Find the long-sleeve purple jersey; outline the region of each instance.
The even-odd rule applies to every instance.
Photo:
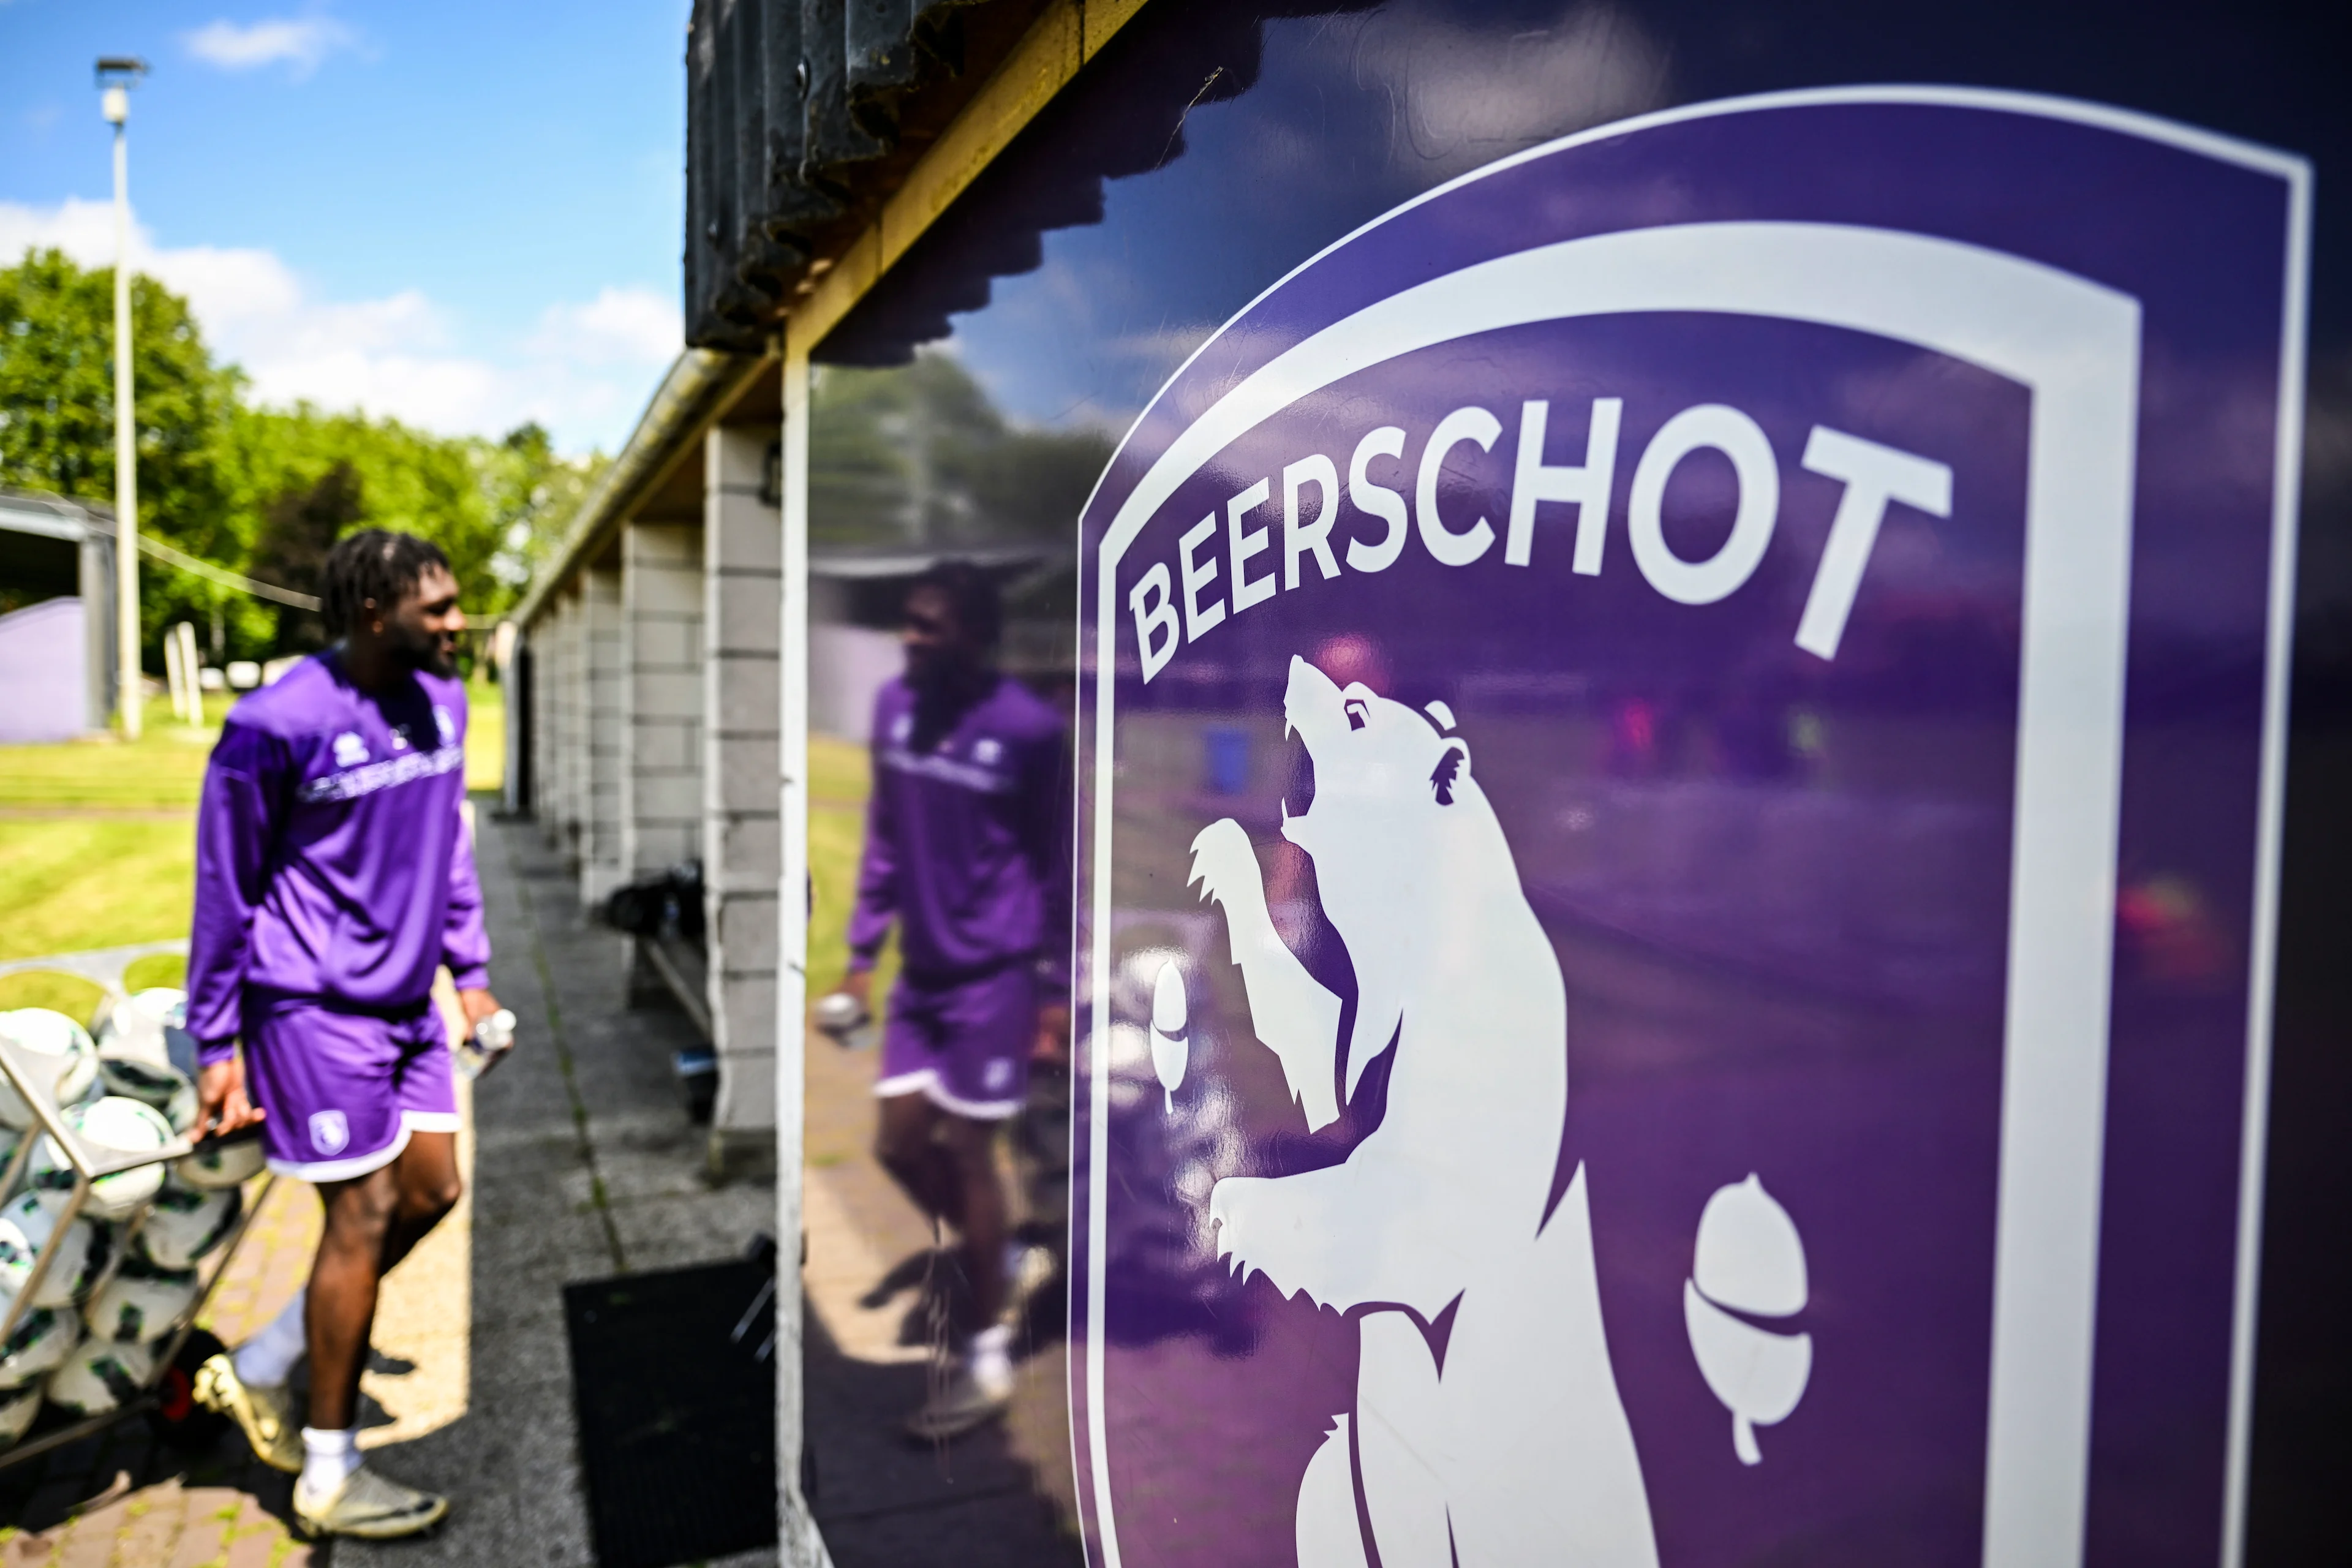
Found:
[[[895,917],[900,926],[902,956],[910,973],[941,977],[975,974],[1014,960],[1034,959],[1049,988],[1066,988],[1071,936],[1069,782],[1065,725],[1055,711],[1013,679],[1000,676],[933,749],[913,752],[916,694],[902,679],[888,682],[877,696],[872,742],[873,779],[856,905],[848,933],[853,970],[871,967]]]
[[[460,816],[467,710],[462,683],[419,673],[374,694],[353,686],[333,653],[305,659],[273,685],[247,696],[233,708],[209,762],[199,811],[187,1024],[205,1064],[227,1058],[239,1033],[246,994],[312,999],[369,1011],[398,1012],[426,1003],[436,970],[446,962],[460,989],[486,984],[489,953],[473,858]]]

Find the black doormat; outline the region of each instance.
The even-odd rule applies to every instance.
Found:
[[[772,1265],[742,1261],[571,1284],[563,1289],[576,1413],[597,1560],[603,1568],[664,1568],[743,1551],[775,1542],[774,1410]]]

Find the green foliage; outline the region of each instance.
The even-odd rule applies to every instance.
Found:
[[[526,423],[497,444],[477,443],[476,463],[480,482],[489,500],[496,552],[488,561],[488,572],[508,596],[517,595],[554,552],[593,485],[611,462],[600,452],[583,462],[568,461],[556,454],[546,431],[535,423]]]
[[[114,491],[112,269],[80,269],[59,250],[30,251],[18,266],[0,271],[0,480],[24,488],[110,499]],[[212,363],[185,301],[142,275],[132,279],[133,382],[138,428],[138,479],[143,511],[152,510],[159,534],[186,550],[215,542],[205,530],[220,520],[220,496],[215,448],[219,428],[236,400],[237,375]]]
[[[140,529],[190,554],[261,581],[315,594],[318,565],[335,537],[356,527],[383,527],[433,538],[452,559],[469,613],[485,621],[504,612],[576,509],[604,458],[577,463],[556,455],[543,429],[526,424],[500,441],[435,436],[392,420],[324,412],[304,402],[288,409],[253,406],[236,368],[214,363],[184,300],[143,276],[133,279],[134,397],[138,421]],[[0,483],[110,503],[113,494],[111,270],[85,269],[51,249],[0,269]],[[266,658],[321,646],[325,631],[315,616],[252,598],[149,558],[140,563],[142,639],[150,669],[160,669],[163,628],[182,619],[194,621],[206,661]]]
[[[929,550],[991,548],[1019,542],[1067,541],[1087,496],[1108,458],[1112,443],[1099,432],[1029,430],[1008,423],[967,371],[950,355],[926,353],[905,367],[876,370],[823,366],[813,393],[810,490],[813,542],[823,545]]]

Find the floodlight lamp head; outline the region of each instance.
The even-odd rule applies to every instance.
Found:
[[[101,104],[104,119],[118,127],[126,123],[128,111],[127,89],[148,72],[149,65],[138,57],[101,57],[96,61],[95,73],[98,83],[104,89]]]

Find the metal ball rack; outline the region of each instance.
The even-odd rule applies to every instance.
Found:
[[[67,1125],[51,1087],[21,1057],[14,1043],[0,1037],[0,1073],[30,1110],[35,1125],[25,1130],[0,1178],[0,1203],[15,1198],[22,1189],[31,1158],[44,1133],[63,1152],[74,1173],[73,1186],[49,1230],[52,1243],[64,1237],[89,1203],[96,1180],[184,1158],[200,1146],[177,1134],[158,1151],[125,1152],[89,1142]],[[175,1365],[204,1309],[226,1273],[278,1178],[264,1174],[257,1187],[249,1186],[240,1215],[224,1241],[198,1264],[199,1289],[165,1334],[151,1342],[156,1348],[152,1371],[135,1396],[116,1408],[31,1435],[0,1453],[0,1469],[18,1464],[133,1417],[157,1414],[173,1420],[186,1415],[187,1388],[165,1386],[176,1376],[184,1382],[188,1373]],[[117,1224],[114,1245],[82,1300],[95,1300],[117,1273],[152,1210],[152,1196]],[[38,1251],[27,1278],[0,1317],[0,1346],[6,1345],[33,1302],[60,1247],[45,1244]]]

